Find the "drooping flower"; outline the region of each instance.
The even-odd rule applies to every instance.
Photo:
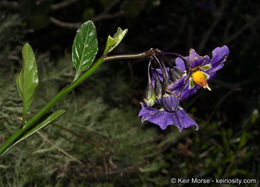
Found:
[[[168,91],[177,95],[181,98],[179,99],[182,100],[197,92],[198,89],[202,87],[211,90],[208,85],[208,82],[216,76],[216,72],[223,67],[227,57],[229,54],[229,50],[227,46],[224,46],[215,48],[212,52],[212,59],[208,56],[202,56],[198,55],[194,49],[190,49],[189,56],[183,58],[188,62],[189,69],[187,70],[184,59],[178,57],[175,61],[176,63],[176,68],[184,72],[183,76],[178,81],[174,82],[167,87]]]
[[[195,126],[197,131],[199,128],[196,122],[188,116],[186,112],[180,107],[179,107],[174,111],[171,112],[166,110],[163,106],[159,109],[154,108],[147,106],[143,103],[141,103],[142,108],[138,115],[138,116],[143,118],[141,118],[142,124],[144,121],[148,121],[157,125],[163,130],[165,130],[168,126],[172,126],[172,125],[176,126],[179,130],[181,132],[184,128],[188,128],[192,126]]]
[[[159,60],[155,55],[152,59],[148,65],[148,84],[144,100],[144,104],[142,101],[141,104],[142,108],[138,115],[140,117],[142,117],[141,122],[148,121],[157,125],[163,130],[164,130],[169,126],[175,125],[181,132],[185,128],[192,127],[190,126],[195,126],[198,131],[198,126],[196,122],[188,116],[186,112],[179,106],[180,102],[179,97],[174,94],[167,93],[166,89],[172,82],[181,78],[182,74],[179,70],[173,67],[167,68],[163,62]],[[155,65],[159,65],[159,69],[153,68],[151,66],[152,61]],[[151,76],[150,70],[152,70],[152,79]]]

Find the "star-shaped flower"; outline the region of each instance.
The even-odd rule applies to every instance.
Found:
[[[189,56],[183,57],[188,61],[189,70],[186,69],[184,60],[178,57],[175,61],[176,63],[176,68],[184,72],[183,76],[178,81],[174,82],[167,87],[168,91],[177,95],[180,97],[180,100],[187,98],[191,95],[196,93],[198,89],[202,87],[211,90],[208,85],[208,81],[212,80],[216,76],[216,72],[223,67],[227,57],[229,54],[229,50],[227,46],[222,46],[224,47],[219,47],[215,48],[212,52],[212,59],[208,56],[202,56],[198,55],[194,49],[190,49]]]

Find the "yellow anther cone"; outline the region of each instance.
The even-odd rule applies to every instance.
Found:
[[[199,70],[195,71],[197,72],[192,73],[192,78],[195,83],[203,87],[203,88],[207,88],[210,92],[211,91],[210,87],[209,87],[207,82],[206,79],[205,75]]]

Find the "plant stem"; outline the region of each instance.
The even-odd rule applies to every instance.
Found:
[[[104,62],[104,58],[99,58],[93,66],[74,82],[62,90],[47,104],[34,116],[24,125],[24,127],[18,130],[8,139],[1,145],[0,150],[0,155],[11,145],[29,129],[32,128],[35,123],[45,114],[65,95],[75,88],[76,87],[91,75],[95,72],[98,67]]]
[[[79,78],[63,89],[48,103],[36,114],[24,125],[24,127],[18,130],[8,139],[0,146],[0,158],[2,155],[8,148],[9,147],[16,142],[18,138],[22,137],[29,129],[33,128],[36,122],[54,106],[61,98],[71,91],[80,84],[91,75],[95,72],[98,67],[104,62],[108,61],[124,59],[129,59],[142,58],[147,57],[153,54],[155,50],[153,49],[149,49],[151,50],[142,53],[125,55],[118,55],[106,57],[102,57],[98,59],[90,69],[88,70],[81,76]]]
[[[156,50],[154,49],[149,49],[151,50],[142,53],[132,54],[120,55],[116,55],[112,56],[104,57],[104,61],[120,60],[125,59],[131,59],[142,58],[150,56],[154,53],[155,53]]]

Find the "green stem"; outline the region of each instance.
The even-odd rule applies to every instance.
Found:
[[[91,75],[95,72],[98,67],[104,62],[104,58],[99,58],[93,66],[74,82],[62,90],[46,105],[30,120],[26,123],[24,127],[18,130],[8,139],[1,145],[0,150],[0,155],[11,145],[15,142],[16,142],[17,138],[21,137],[24,133],[27,130],[33,127],[34,124],[45,114],[64,96],[76,87]]]
[[[18,130],[8,139],[0,146],[0,156],[1,158],[1,154],[5,152],[8,148],[9,147],[16,142],[18,138],[22,137],[26,131],[34,127],[35,123],[45,114],[64,96],[75,88],[96,71],[96,70],[103,62],[108,61],[123,59],[128,59],[143,58],[151,55],[155,51],[152,49],[143,53],[126,55],[118,55],[107,57],[102,57],[97,60],[94,64],[94,65],[75,81],[63,89],[47,104],[34,116],[24,125],[24,127]]]

